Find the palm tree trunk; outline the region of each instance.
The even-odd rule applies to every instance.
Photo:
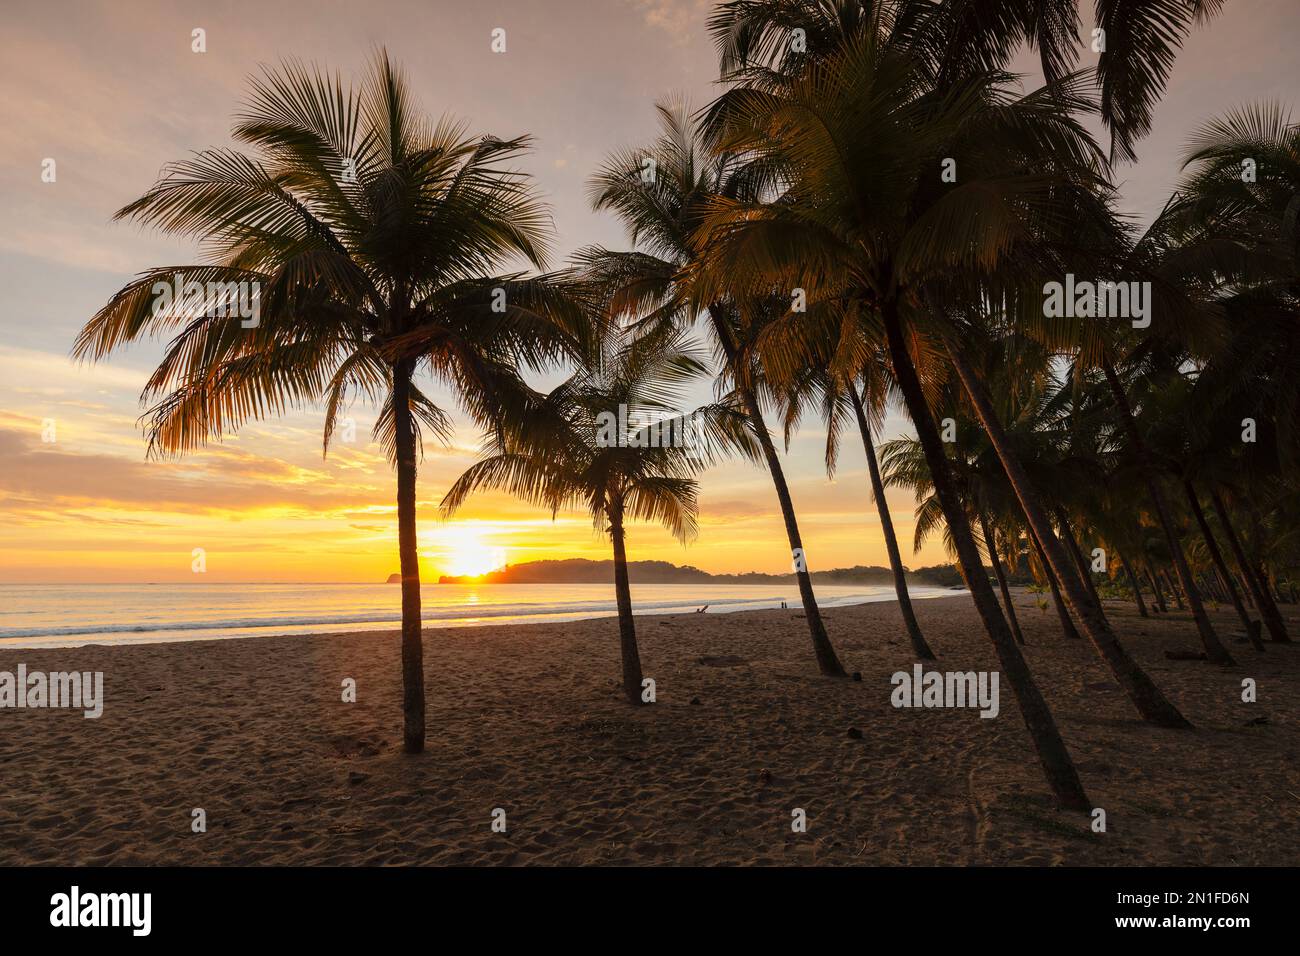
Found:
[[[1028,536],[1048,584],[1063,632],[1067,639],[1076,640],[1082,640],[1060,591],[1059,582],[1048,561],[1041,544],[1031,526],[1028,530]]]
[[[618,612],[622,669],[622,684],[625,695],[630,703],[637,705],[643,703],[641,695],[643,677],[633,618],[623,519],[623,506],[621,502],[611,504],[609,512],[611,541],[613,546],[615,587]]]
[[[719,307],[710,307],[709,312],[717,335],[745,404],[748,416],[761,445],[780,505],[793,558],[798,555],[795,572],[815,656],[821,673],[826,676],[843,677],[847,675],[829,639],[815,596],[792,501],[776,449],[764,421],[756,396],[740,363],[740,356]]]
[[[1128,579],[1130,586],[1133,591],[1140,616],[1144,618],[1150,617],[1143,597],[1138,579],[1131,565],[1116,547],[1116,555],[1119,559]]]
[[[1186,609],[1183,599],[1183,595],[1181,589],[1177,586],[1167,570],[1162,569],[1159,573],[1163,579],[1167,588],[1171,593],[1179,610],[1181,611]]]
[[[849,391],[863,442],[872,489],[893,574],[897,600],[906,626],[913,651],[919,659],[934,660],[935,656],[922,634],[911,604],[899,547],[886,499],[870,429],[862,402],[853,383],[849,383]]]
[[[762,417],[756,400],[751,392],[746,389],[746,403],[750,410],[750,417],[759,438],[782,512],[792,556],[800,556],[794,568],[815,655],[821,673],[826,676],[843,677],[847,675],[829,639],[815,596],[792,500],[780,460]]]
[[[420,587],[416,519],[416,442],[410,406],[410,398],[414,361],[402,360],[393,365],[393,401],[397,480],[398,535],[402,598],[403,739],[405,753],[416,754],[423,751],[425,742],[425,704]]]
[[[1241,585],[1243,598],[1246,602],[1249,609],[1259,610],[1249,584],[1246,580],[1245,575],[1238,572],[1234,580]]]
[[[1191,727],[1189,723],[1122,646],[1101,611],[1076,574],[1072,572],[1067,555],[1052,530],[1046,511],[1014,451],[983,385],[960,349],[945,336],[946,350],[980,419],[1029,522],[1070,603],[1079,616],[1084,632],[1143,718],[1158,725],[1170,727]]]
[[[1057,800],[1068,808],[1087,811],[1091,806],[1052,713],[1040,691],[1002,614],[984,571],[966,513],[950,474],[949,466],[922,387],[907,349],[895,302],[886,302],[882,311],[890,356],[896,379],[916,429],[930,472],[935,492],[945,516],[972,597],[1002,668],[1010,683],[1049,784]]]
[[[1278,609],[1266,587],[1262,587],[1247,557],[1230,515],[1217,489],[1210,487],[1211,498],[1241,574],[1268,629],[1273,642],[1290,643],[1291,639]]]
[[[1208,659],[1212,662],[1228,665],[1235,662],[1214,631],[1195,587],[1185,555],[1171,518],[1153,466],[1147,453],[1126,395],[1111,362],[1107,359],[1102,362],[1103,371],[1119,410],[1121,419],[1147,486],[1174,562],[1174,566],[1184,591]]]
[[[1165,600],[1159,579],[1148,565],[1146,572],[1154,593],[1157,608],[1160,613],[1168,613],[1168,607]]]
[[[1002,596],[1007,620],[1014,636],[1020,645],[1025,645],[1026,642],[1019,624],[1011,597],[1008,582],[997,549],[994,534],[984,512],[980,511],[978,517],[983,538]]]
[[[1064,510],[1058,507],[1056,511],[1058,525],[1061,530],[1061,536],[1071,555],[1079,575],[1080,579],[1097,605],[1104,618],[1104,607],[1095,583],[1093,579],[1091,570],[1074,534]]]
[[[1276,572],[1268,566],[1261,553],[1265,538],[1263,522],[1258,507],[1248,502],[1245,509],[1249,517],[1253,538],[1244,538],[1247,552],[1253,552],[1254,556],[1251,562],[1251,568],[1261,586],[1275,604],[1284,603],[1296,603],[1283,595]]]

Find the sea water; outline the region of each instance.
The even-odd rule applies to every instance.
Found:
[[[68,584],[0,584],[0,647],[41,647],[133,643],[397,629],[402,618],[399,585],[343,583],[279,584]],[[422,589],[422,614],[425,627],[475,626],[527,622],[568,621],[617,614],[612,584],[517,584],[453,585],[425,584]],[[635,614],[689,614],[707,605],[707,613],[779,608],[785,601],[793,613],[800,611],[799,594],[793,579],[789,585],[644,584],[631,587]],[[893,586],[816,586],[819,605],[825,608],[895,599]],[[914,599],[952,595],[946,588],[915,586],[910,593]]]

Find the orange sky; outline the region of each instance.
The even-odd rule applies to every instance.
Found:
[[[319,408],[254,425],[204,453],[170,463],[145,462],[137,396],[158,347],[144,344],[96,368],[76,368],[66,357],[77,329],[130,276],[145,267],[192,260],[192,249],[108,220],[149,185],[163,163],[204,147],[224,144],[248,74],[260,63],[292,55],[356,73],[378,43],[405,66],[426,112],[454,114],[500,136],[531,132],[539,142],[527,165],[554,208],[560,258],[584,243],[626,245],[615,222],[586,208],[584,180],[608,150],[647,139],[654,129],[653,99],[678,90],[706,102],[716,65],[702,27],[709,5],[701,0],[519,0],[515,2],[68,3],[22,0],[7,4],[0,44],[0,115],[5,131],[0,179],[0,333],[0,581],[193,581],[193,549],[203,548],[211,581],[380,581],[397,568],[393,478],[377,446],[367,442],[373,411],[355,407],[358,441],[321,458]],[[1224,17],[1192,37],[1138,164],[1118,172],[1131,211],[1145,219],[1159,208],[1177,176],[1176,160],[1189,129],[1218,111],[1247,100],[1294,98],[1300,72],[1292,45],[1300,17],[1296,0],[1232,0]],[[420,482],[421,557],[425,575],[479,569],[492,561],[609,556],[583,515],[550,517],[501,495],[478,499],[450,524],[439,521],[435,505],[452,479],[473,459],[476,434],[461,427],[451,448],[428,447]],[[715,572],[788,569],[789,555],[770,482],[764,471],[734,462],[703,477],[701,538],[685,550],[657,528],[634,528],[629,556],[690,563]],[[846,439],[837,482],[828,482],[821,465],[824,436],[811,421],[784,456],[812,569],[886,562],[859,446]],[[911,557],[911,499],[890,495],[907,562],[915,566],[946,561],[937,539]],[[507,29],[507,54],[491,54],[489,35],[497,25]],[[207,53],[189,51],[194,27],[207,30]],[[57,182],[40,181],[45,157],[57,160]],[[887,421],[886,438],[908,429],[895,413]]]

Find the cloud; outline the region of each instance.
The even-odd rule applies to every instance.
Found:
[[[642,10],[644,22],[648,25],[663,30],[679,44],[685,44],[705,35],[705,20],[710,4],[707,0],[633,0],[636,6]]]
[[[4,365],[7,379],[11,383],[17,380],[41,383],[41,394],[62,395],[74,389],[80,395],[96,389],[114,389],[137,394],[141,391],[148,377],[146,372],[107,363],[81,364],[64,354],[0,345],[0,362]]]
[[[369,490],[332,488],[329,476],[317,473],[310,482],[301,480],[304,470],[285,462],[244,453],[219,455],[196,478],[194,463],[135,461],[112,455],[68,451],[59,446],[42,444],[29,433],[0,427],[0,457],[6,465],[0,473],[0,492],[6,512],[36,514],[93,506],[152,512],[165,510],[191,514],[244,512],[259,509],[294,508],[325,513],[369,504],[373,497]]]

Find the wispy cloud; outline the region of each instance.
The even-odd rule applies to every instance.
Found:
[[[645,23],[668,34],[676,43],[684,44],[701,39],[705,34],[705,24],[711,4],[708,0],[630,0],[642,13]]]

